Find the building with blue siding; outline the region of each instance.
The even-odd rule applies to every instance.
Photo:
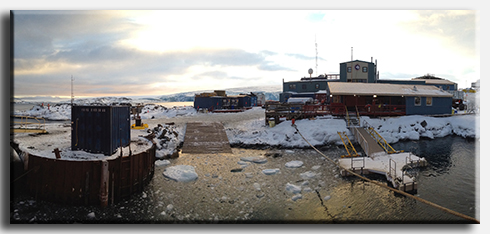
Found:
[[[225,91],[218,91],[218,90],[211,93],[206,93],[196,94],[194,98],[194,108],[197,110],[206,110],[210,111],[223,110],[236,110],[245,109],[257,106],[257,96],[252,93],[248,94],[232,95],[226,95]]]
[[[440,115],[452,113],[452,94],[434,86],[426,85],[415,85],[368,83],[336,82],[328,82],[327,93],[328,99],[331,104],[336,105],[344,106],[349,110],[357,110],[365,115]]]

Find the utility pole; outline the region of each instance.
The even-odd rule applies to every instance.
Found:
[[[74,98],[73,89],[73,83],[74,79],[72,74],[71,76],[71,106],[73,107]]]
[[[318,53],[317,46],[316,37],[316,33],[315,36],[315,42],[316,58],[316,66],[315,71],[317,78],[318,76]]]

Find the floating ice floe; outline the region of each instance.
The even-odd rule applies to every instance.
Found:
[[[277,168],[273,169],[266,169],[262,170],[263,173],[267,175],[271,175],[276,174],[281,170]]]
[[[308,179],[315,178],[317,174],[313,172],[309,171],[302,173],[299,175],[304,179]]]
[[[261,191],[261,189],[260,184],[256,183],[253,184],[253,185],[256,190]]]
[[[298,168],[302,166],[303,166],[303,162],[301,161],[291,161],[289,162],[288,162],[284,165],[288,168]]]
[[[170,161],[168,160],[156,160],[155,162],[155,166],[164,166],[170,164]]]
[[[302,199],[303,196],[300,194],[296,194],[298,195],[294,195],[291,199],[294,201],[301,199]]]
[[[302,189],[301,188],[300,186],[292,185],[294,184],[287,183],[286,186],[286,191],[293,193],[300,193]]]
[[[195,180],[199,177],[198,176],[193,166],[185,165],[176,165],[178,166],[167,167],[163,173],[164,176],[179,182],[187,182]]]
[[[264,157],[241,157],[240,159],[243,161],[247,162],[251,162],[259,164],[262,164],[267,162],[267,159]]]

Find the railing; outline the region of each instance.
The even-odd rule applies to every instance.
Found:
[[[390,159],[389,162],[389,170],[388,174],[391,178],[393,182],[394,185],[396,185],[396,182],[395,182],[397,178],[396,171],[396,162],[394,160]],[[392,167],[392,162],[395,165],[393,166]]]
[[[349,155],[343,155],[340,157],[355,157],[359,156],[359,155],[352,144],[350,140],[345,132],[337,132],[340,137],[341,140],[345,147],[348,154]],[[345,138],[346,140],[343,139]],[[355,153],[352,153],[353,152]]]
[[[33,131],[46,132],[45,127],[45,119],[43,118],[24,116],[12,116],[10,117],[16,118],[20,118],[20,121],[13,121],[13,126],[11,127],[15,127],[12,130],[15,132],[26,132]],[[29,122],[29,120],[34,120],[33,122]],[[16,128],[17,124],[18,128]]]
[[[355,106],[357,111],[363,115],[383,116],[384,115],[405,115],[406,111],[406,106],[404,105],[388,105],[383,104],[379,105],[357,105]]]

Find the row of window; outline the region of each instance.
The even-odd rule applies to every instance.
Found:
[[[296,84],[290,84],[289,86],[289,90],[296,90]],[[306,84],[302,84],[301,86],[302,90],[306,90],[307,89],[307,85]],[[315,84],[315,89],[319,89],[320,87],[320,85],[319,84]]]
[[[414,100],[414,105],[417,106],[421,106],[421,97],[415,97]],[[432,106],[432,97],[426,97],[426,106]]]
[[[368,71],[368,67],[362,67],[362,72],[367,73]],[[352,67],[347,67],[347,72],[350,73],[352,72]],[[355,69],[358,70],[359,70],[359,69],[357,64]]]

